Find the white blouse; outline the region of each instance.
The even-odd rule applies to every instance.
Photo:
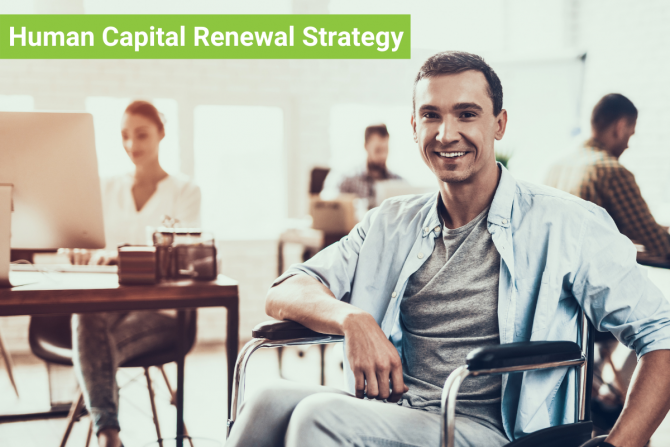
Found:
[[[133,173],[116,176],[102,179],[102,197],[106,244],[107,249],[114,249],[123,244],[143,245],[152,244],[151,237],[152,229],[162,226],[163,219],[166,215],[179,221],[178,227],[200,227],[201,223],[200,217],[201,195],[200,188],[185,175],[169,175],[157,184],[157,189],[142,208],[138,212],[132,195]]]

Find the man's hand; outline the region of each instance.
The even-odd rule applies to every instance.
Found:
[[[372,316],[366,313],[353,313],[346,318],[344,322],[345,350],[355,378],[356,397],[361,398],[366,397],[380,399],[386,399],[391,402],[397,402],[408,389],[403,380],[402,362],[395,347],[387,338]]]

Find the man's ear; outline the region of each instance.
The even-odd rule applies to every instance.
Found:
[[[624,133],[625,130],[628,125],[628,120],[626,117],[622,117],[617,121],[613,127],[613,136],[615,139],[619,139]]]
[[[495,139],[500,141],[503,137],[506,129],[507,119],[507,113],[505,109],[502,109],[498,116],[496,118],[496,124]]]
[[[413,138],[415,142],[418,142],[418,139],[416,131],[416,123],[415,118],[413,113],[410,118],[410,123],[412,127]]]

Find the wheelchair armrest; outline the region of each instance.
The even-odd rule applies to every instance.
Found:
[[[228,421],[228,432],[232,426],[237,416],[239,409],[244,399],[246,367],[251,356],[256,350],[265,347],[276,347],[311,344],[324,344],[343,341],[343,336],[318,333],[298,323],[287,320],[280,321],[272,320],[257,325],[252,331],[252,340],[246,343],[238,355],[233,376],[233,385],[230,408],[230,417]]]
[[[262,338],[274,341],[277,340],[283,340],[318,337],[333,337],[326,334],[322,334],[312,330],[298,323],[288,320],[272,320],[261,323],[254,327],[252,334],[253,338]]]
[[[536,342],[519,342],[479,348],[470,352],[466,358],[467,368],[470,372],[486,371],[500,369],[518,368],[523,369],[532,369],[537,366],[549,367],[556,363],[584,361],[581,349],[577,343],[565,341],[538,341]],[[563,366],[559,364],[554,366]]]

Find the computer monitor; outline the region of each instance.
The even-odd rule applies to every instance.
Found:
[[[94,137],[93,119],[89,113],[51,112],[0,112],[0,217],[0,242],[0,283],[8,279],[9,248],[37,250],[63,248],[104,248],[105,244],[100,186]],[[11,242],[6,228],[8,224],[7,213],[11,208]],[[11,203],[6,202],[11,195]]]

